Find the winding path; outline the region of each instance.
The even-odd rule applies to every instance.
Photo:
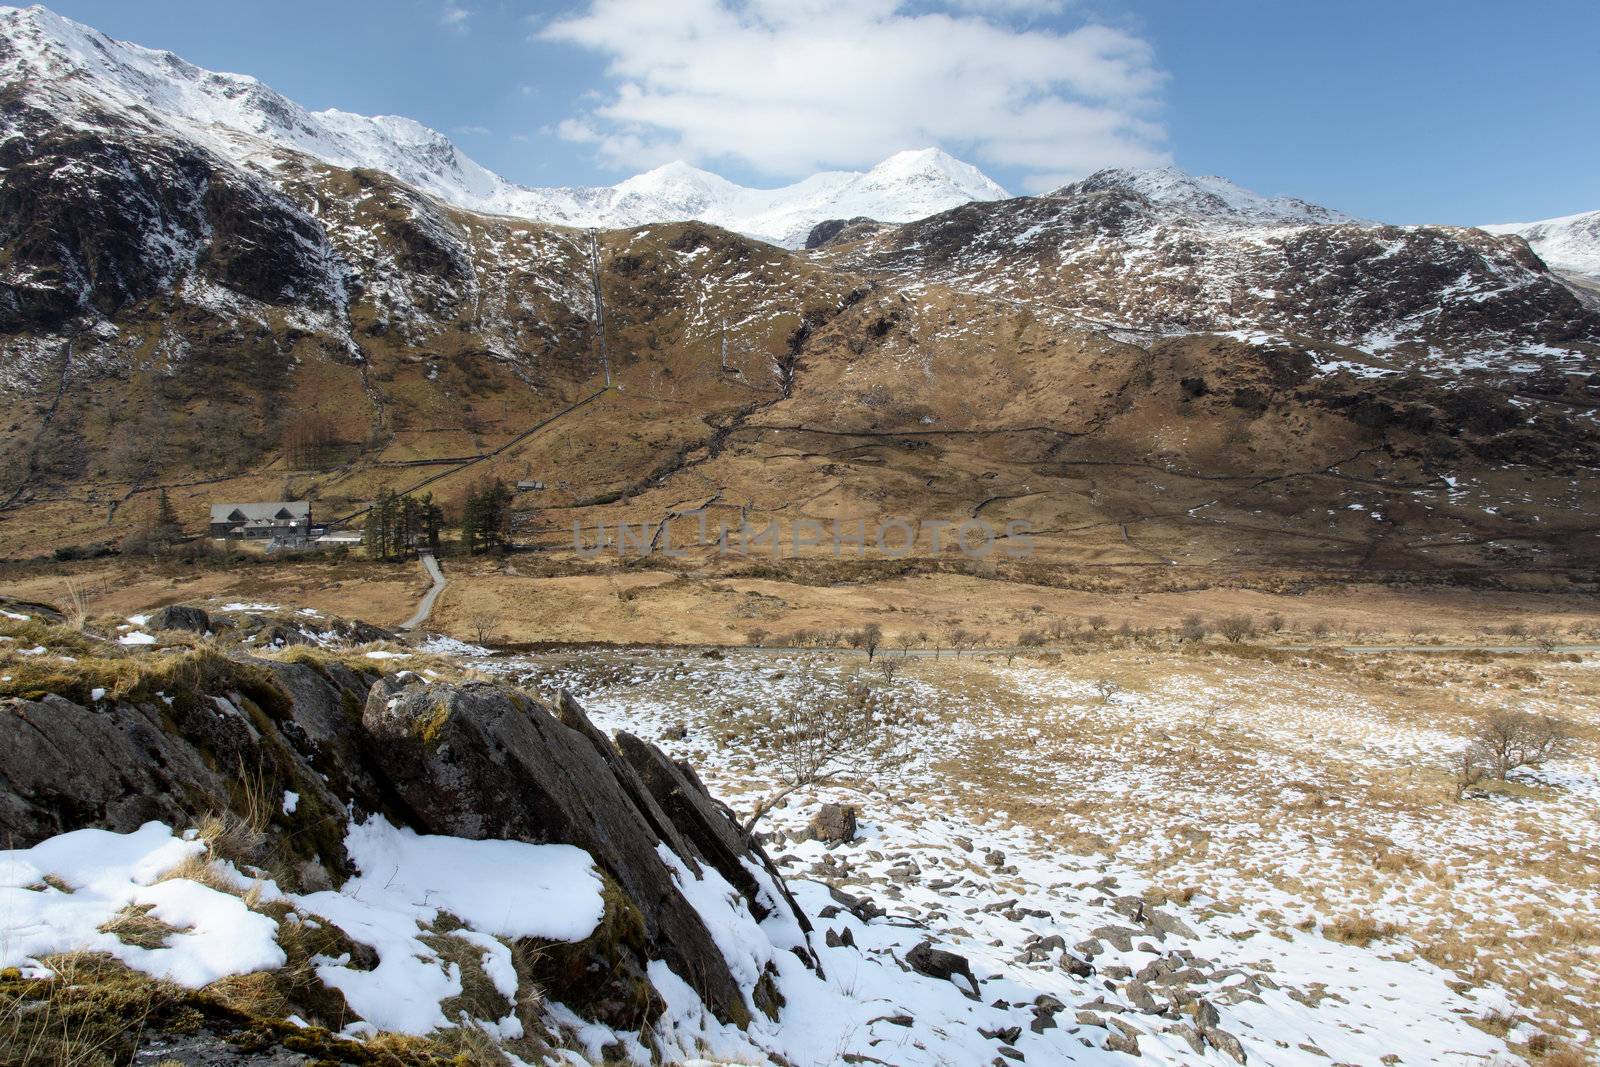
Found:
[[[448,583],[434,556],[428,552],[423,552],[418,555],[423,568],[432,580],[433,584],[423,597],[412,617],[400,626],[400,630],[404,632],[415,631],[427,621],[438,598]]]

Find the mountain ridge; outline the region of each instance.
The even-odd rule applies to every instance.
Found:
[[[1600,284],[1600,209],[1531,222],[1483,225],[1479,228],[1491,233],[1515,235],[1523,238],[1552,269],[1583,276],[1593,284]]]
[[[812,226],[829,218],[868,215],[889,222],[910,221],[971,200],[1004,198],[1007,192],[975,168],[935,148],[898,152],[866,172],[828,171],[776,189],[750,189],[684,163],[670,163],[613,185],[536,188],[517,185],[476,162],[442,133],[402,116],[364,116],[339,110],[309,111],[252,76],[208,71],[171,53],[117,40],[38,5],[28,8],[0,7],[0,76],[10,83],[26,79],[53,104],[81,120],[110,104],[136,121],[195,139],[235,164],[271,172],[284,148],[345,169],[379,169],[457,208],[570,226],[606,228],[695,219],[782,245],[799,246]]]

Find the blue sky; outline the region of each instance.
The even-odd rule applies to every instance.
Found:
[[[116,36],[172,50],[203,66],[253,74],[309,107],[407,115],[444,131],[479,161],[526,185],[610,182],[679,155],[742,182],[774,185],[824,167],[865,167],[896,149],[936,144],[977,165],[1014,192],[1036,191],[1105,163],[1171,161],[1191,172],[1222,174],[1264,193],[1288,193],[1383,221],[1471,223],[1528,220],[1600,208],[1600,111],[1595,104],[1600,5],[1596,0],[1322,2],[1243,0],[594,0],[551,4],[504,0],[138,0],[55,0],[51,8]]]

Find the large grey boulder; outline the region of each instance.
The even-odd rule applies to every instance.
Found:
[[[147,625],[154,631],[173,630],[190,632],[203,635],[211,630],[211,621],[207,612],[198,607],[187,605],[170,605],[160,609],[149,616]]]
[[[808,828],[813,839],[826,843],[846,843],[854,840],[858,829],[856,808],[852,805],[846,805],[835,803],[823,803],[810,821]]]
[[[467,837],[568,843],[586,850],[640,912],[649,952],[662,959],[699,994],[708,1009],[722,1021],[744,1023],[750,1019],[744,996],[699,914],[677,888],[672,874],[655,849],[661,840],[590,737],[567,726],[528,694],[496,684],[420,684],[394,692],[388,686],[375,686],[362,716],[376,763],[410,812],[412,826],[423,832]]]
[[[152,818],[182,828],[206,815],[264,807],[289,856],[341,873],[348,868],[343,846],[346,799],[377,805],[382,791],[360,771],[351,745],[320,748],[313,734],[332,737],[321,725],[342,716],[347,734],[353,725],[338,687],[306,666],[198,656],[189,669],[199,681],[197,688],[184,688],[176,681],[153,680],[128,697],[47,694],[36,700],[0,700],[0,835],[14,847],[27,847],[55,834],[91,826],[127,833]],[[282,812],[277,802],[288,789],[302,797],[293,814]],[[296,696],[282,683],[285,676],[294,681]]]

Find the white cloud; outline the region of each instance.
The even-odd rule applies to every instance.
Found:
[[[1060,12],[1066,5],[1065,0],[946,0],[945,6],[955,9],[1006,14],[1039,14]]]
[[[612,91],[586,114],[563,121],[558,132],[618,167],[635,168],[678,157],[700,162],[738,160],[776,177],[790,177],[827,166],[868,166],[896,151],[935,144],[984,164],[1017,169],[1030,189],[1045,188],[1104,166],[1166,162],[1165,130],[1154,117],[1164,79],[1147,42],[1124,31],[1093,24],[1066,31],[1016,24],[1007,16],[1037,14],[1059,6],[1059,0],[946,0],[945,10],[912,9],[899,0],[593,0],[583,12],[547,24],[536,36],[588,48],[605,56]]]
[[[467,31],[467,24],[472,12],[462,5],[451,0],[446,0],[441,10],[440,19],[444,26],[454,31],[463,33]]]
[[[492,134],[492,129],[479,125],[466,125],[455,128],[458,134],[469,136],[487,136]]]

